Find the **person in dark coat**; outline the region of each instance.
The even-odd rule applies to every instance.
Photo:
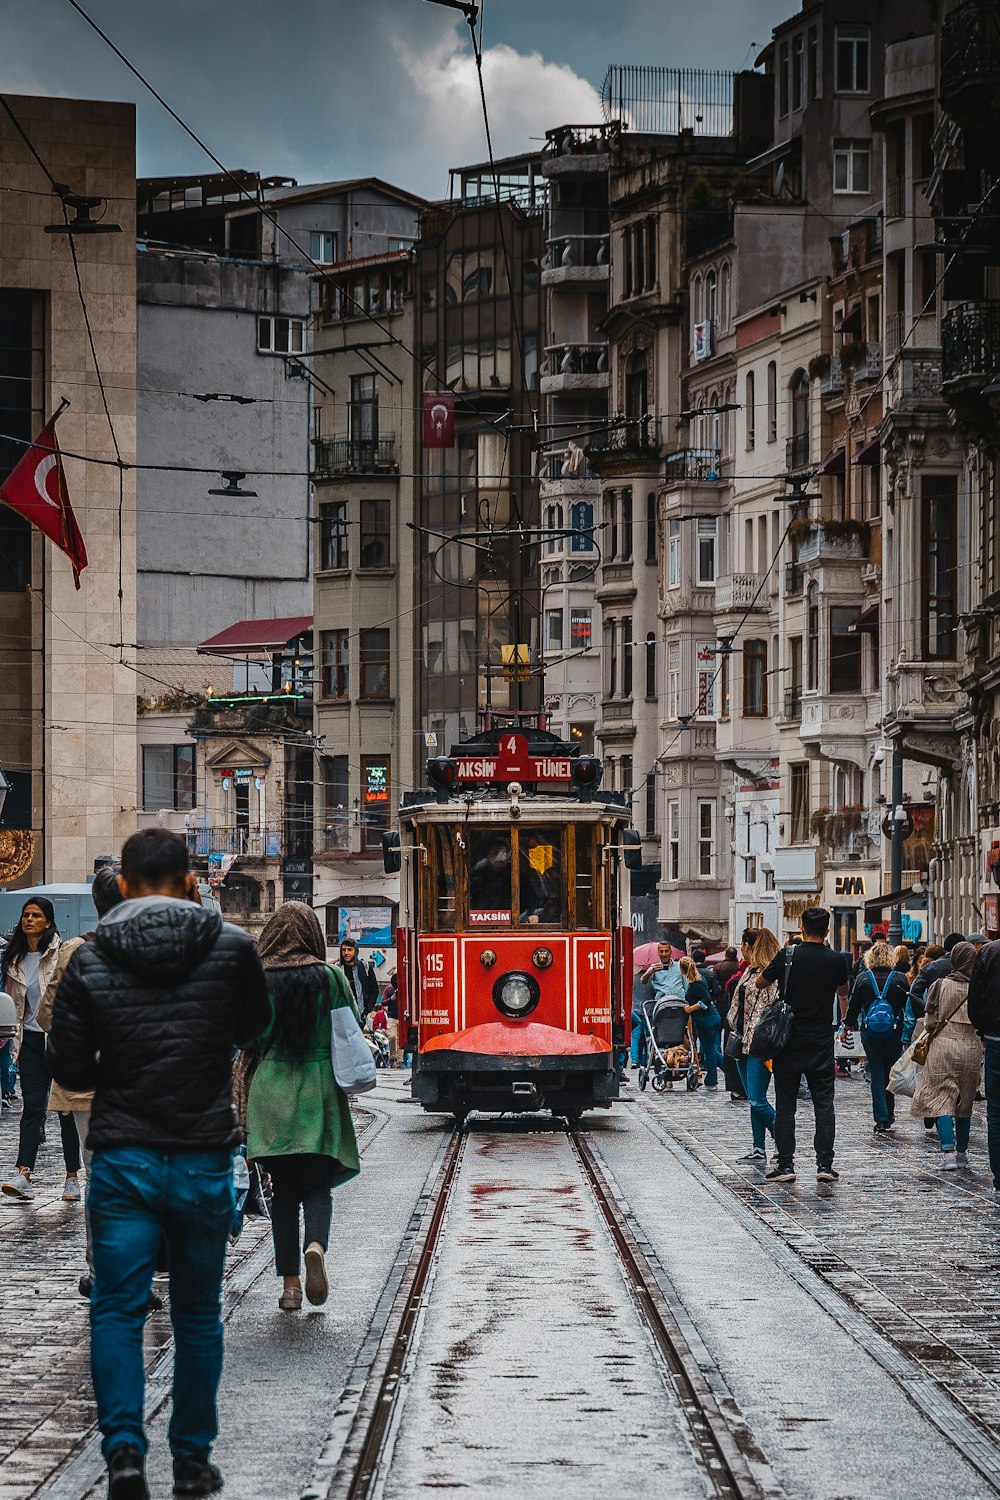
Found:
[[[221,1488],[223,1478],[208,1457],[217,1432],[216,1398],[222,1364],[221,1283],[235,1204],[231,1156],[241,1137],[231,1098],[233,1049],[248,1046],[267,1028],[270,1014],[265,976],[251,938],[200,905],[184,840],[160,827],[137,832],[123,846],[120,880],[124,901],[105,916],[92,939],[75,952],[55,995],[48,1057],[55,1080],[70,1090],[94,1089],[88,1144],[94,1157],[89,1193],[95,1272],[91,1309],[91,1364],[111,1500],[146,1500],[143,1328],[161,1230],[169,1244],[171,1309],[175,1346],[172,1413],[169,1429],[175,1495],[206,1496]]]
[[[357,943],[352,938],[345,938],[340,944],[340,958],[337,967],[343,971],[356,1002],[361,1020],[374,1008],[379,994],[379,986],[373,968],[359,957]]]

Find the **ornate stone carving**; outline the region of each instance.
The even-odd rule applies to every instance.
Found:
[[[28,830],[0,830],[0,885],[8,884],[24,875],[31,865],[35,851],[34,834]]]

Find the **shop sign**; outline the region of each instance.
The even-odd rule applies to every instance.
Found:
[[[852,899],[861,901],[865,900],[866,890],[864,876],[853,872],[848,874],[837,874],[833,876],[833,883],[834,899],[839,901]]]

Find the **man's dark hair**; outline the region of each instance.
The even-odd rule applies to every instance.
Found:
[[[702,965],[706,963],[707,959],[707,954],[704,948],[697,948],[690,953],[692,959],[696,965]]]
[[[115,866],[102,866],[95,875],[91,887],[91,895],[99,918],[103,918],[110,910],[124,899],[118,881],[118,872]]]
[[[185,841],[174,832],[161,828],[152,828],[139,831],[128,838],[123,845],[121,859],[121,873],[127,884],[153,886],[166,882],[183,882],[190,870],[188,850]]]
[[[960,943],[966,941],[964,933],[952,932],[947,935],[943,942],[945,953],[949,953]]]
[[[822,907],[809,907],[802,912],[800,920],[803,933],[811,937],[825,937],[829,929],[830,923],[830,913]]]
[[[741,940],[741,944],[746,944],[753,945],[756,941],[759,935],[759,929],[747,927],[744,928]]]
[[[727,947],[725,951],[725,956],[727,960],[733,960],[737,959],[737,951],[735,947]]]

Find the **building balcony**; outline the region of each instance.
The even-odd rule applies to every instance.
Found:
[[[996,111],[996,96],[1000,88],[1000,13],[989,0],[974,0],[953,10],[944,19],[941,32],[939,86],[940,106],[961,125],[986,125],[991,110]]]
[[[834,399],[842,399],[845,385],[844,372],[838,359],[834,360],[827,356],[829,362],[821,371],[819,378],[819,387],[821,398]]]
[[[715,591],[716,613],[753,611],[764,614],[768,613],[768,596],[766,586],[762,587],[762,581],[759,575],[754,573],[736,573],[719,577],[716,582]]]
[[[370,438],[357,438],[347,436],[330,439],[317,439],[314,444],[315,453],[313,478],[320,480],[348,474],[392,473],[398,470],[394,437]]]
[[[656,463],[660,452],[659,419],[655,417],[630,418],[619,417],[612,420],[604,431],[596,434],[585,450],[592,467],[600,470],[603,465],[612,463],[618,466],[630,460],[646,470]]]
[[[798,844],[774,849],[774,882],[777,890],[808,892],[818,890],[818,847],[811,842],[807,844]],[[785,821],[792,822],[789,816]]]
[[[542,457],[538,472],[542,495],[557,498],[564,492],[577,494],[583,486],[588,487],[582,492],[588,495],[595,490],[599,494],[599,481],[591,475],[586,456],[581,448],[567,448],[548,452]]]
[[[870,547],[870,528],[867,523],[855,521],[817,521],[793,522],[793,533],[798,543],[798,564],[801,568],[826,563],[840,563],[865,560],[868,556]]]
[[[543,395],[552,395],[566,392],[607,390],[609,386],[608,351],[606,343],[564,343],[546,347],[540,382],[540,390]]]
[[[861,363],[855,367],[853,374],[853,382],[856,387],[859,382],[869,380],[877,380],[881,378],[882,370],[882,349],[879,343],[867,343],[865,356]]]
[[[557,235],[547,240],[547,251],[542,263],[541,284],[547,286],[607,281],[610,273],[610,237],[607,233],[587,235]]]
[[[886,380],[886,397],[889,414],[936,406],[943,412],[941,355],[937,350],[926,348],[928,340],[923,338],[923,347],[900,347],[898,358],[891,367]]]
[[[824,758],[837,759],[839,754],[860,755],[874,733],[881,714],[881,694],[845,693],[826,693],[815,690],[804,690],[801,696],[801,720],[799,734],[800,742]]]
[[[887,180],[885,186],[884,209],[886,221],[898,220],[906,216],[906,176],[897,176]]]
[[[546,142],[542,156],[542,175],[546,177],[606,174],[610,164],[610,152],[612,141],[617,134],[617,127],[605,124],[592,125],[566,125],[546,132]]]
[[[995,382],[1000,374],[1000,301],[962,303],[952,308],[943,316],[941,330],[941,386],[946,397],[966,392],[975,393],[984,386]]]
[[[786,439],[786,469],[792,473],[808,467],[810,459],[810,436],[808,432],[796,434]]]
[[[276,858],[282,855],[281,830],[273,826],[213,825],[205,828],[189,829],[185,834],[190,855],[199,856],[245,856],[257,858]]]
[[[687,448],[670,453],[665,456],[665,481],[668,486],[692,482],[721,482],[721,451],[716,448]]]

